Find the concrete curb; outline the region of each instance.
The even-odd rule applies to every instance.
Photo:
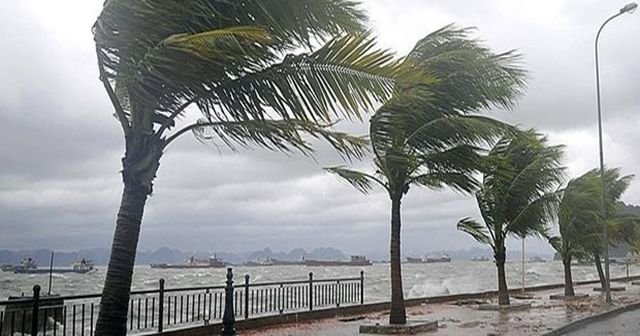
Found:
[[[622,313],[634,310],[640,308],[640,302],[636,302],[625,306],[618,307],[599,314],[588,316],[584,318],[577,320],[571,322],[559,328],[549,332],[542,334],[542,336],[560,336],[570,332],[579,330],[588,325],[592,323],[604,320],[618,315]]]

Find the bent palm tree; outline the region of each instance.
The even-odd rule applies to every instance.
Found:
[[[418,185],[433,189],[449,187],[462,192],[472,192],[478,185],[472,174],[480,168],[481,150],[478,146],[494,139],[507,130],[508,126],[495,120],[470,113],[496,105],[509,108],[523,87],[525,72],[516,65],[519,56],[512,52],[494,54],[478,41],[469,38],[470,30],[447,26],[427,36],[417,43],[405,60],[411,66],[432,76],[432,83],[399,87],[395,92],[394,97],[380,108],[371,119],[369,132],[374,156],[375,173],[367,173],[340,167],[326,168],[331,172],[343,178],[363,193],[368,193],[376,183],[382,186],[391,199],[390,273],[391,277],[391,308],[389,324],[406,324],[406,316],[402,286],[400,244],[401,220],[401,201],[411,185]]]
[[[558,214],[559,236],[549,238],[549,242],[562,258],[565,282],[565,296],[570,297],[575,295],[572,278],[571,265],[573,258],[584,259],[587,254],[582,246],[588,240],[592,238],[591,235],[583,236],[582,234],[588,226],[600,219],[600,209],[599,197],[600,183],[598,179],[591,178],[588,173],[570,181],[562,192],[562,198],[559,205]]]
[[[124,335],[133,268],[145,203],[152,190],[160,159],[168,145],[184,133],[192,133],[202,141],[217,141],[230,146],[260,146],[273,150],[312,153],[312,149],[303,134],[325,139],[344,156],[362,156],[366,140],[333,131],[329,128],[338,117],[357,118],[389,97],[394,84],[393,80],[403,69],[389,52],[377,50],[373,39],[363,31],[365,16],[358,8],[358,3],[350,0],[291,0],[269,1],[256,0],[234,1],[199,0],[139,1],[107,0],[93,27],[100,78],[115,110],[115,115],[123,130],[126,145],[122,173],[124,188],[116,225],[95,335]],[[200,121],[174,131],[175,121],[193,104],[204,114]],[[313,51],[312,45],[322,45]]]
[[[562,180],[564,168],[559,165],[562,154],[562,146],[549,146],[546,138],[530,130],[514,135],[505,136],[492,148],[487,157],[488,170],[484,173],[482,184],[476,195],[477,202],[484,225],[468,217],[460,220],[457,225],[458,229],[469,234],[479,242],[490,246],[493,250],[498,273],[499,305],[506,305],[510,303],[507,288],[505,270],[506,253],[505,242],[509,235],[520,237],[546,234],[548,222],[554,215],[559,198],[559,194],[555,190]]]
[[[583,204],[575,206],[572,210],[576,212],[584,212],[588,218],[577,227],[578,246],[594,260],[601,285],[604,289],[606,279],[602,268],[601,257],[603,253],[604,243],[602,235],[603,231],[603,222],[600,202],[602,190],[600,169],[593,169],[579,178],[580,182],[593,190],[590,194],[591,199]],[[633,175],[622,176],[618,167],[604,170],[604,176],[606,192],[606,199],[607,226],[610,233],[608,245],[614,245],[620,243],[624,243],[634,246],[637,241],[640,218],[632,214],[617,214],[617,204],[633,179]]]

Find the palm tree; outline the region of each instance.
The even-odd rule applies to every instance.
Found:
[[[562,198],[559,205],[558,214],[559,236],[549,238],[549,242],[562,258],[565,282],[565,296],[570,297],[575,296],[572,277],[571,266],[572,258],[584,259],[588,255],[583,247],[589,240],[593,238],[591,234],[583,235],[586,229],[593,223],[598,221],[600,217],[600,183],[599,178],[591,173],[588,173],[570,181],[562,192]]]
[[[582,197],[582,204],[571,204],[571,212],[580,214],[586,218],[576,228],[577,246],[594,260],[601,285],[605,287],[605,277],[602,267],[601,258],[604,244],[602,235],[603,227],[601,197],[602,189],[600,169],[593,169],[578,178],[578,182],[582,184],[584,189],[589,189],[588,194]],[[606,192],[606,204],[607,222],[609,234],[609,245],[624,243],[633,246],[637,243],[640,227],[640,217],[633,214],[617,214],[617,204],[633,179],[633,175],[622,176],[618,167],[604,170],[604,176]]]
[[[478,146],[497,137],[508,129],[507,125],[487,117],[471,114],[482,109],[494,106],[510,108],[524,85],[525,72],[516,64],[520,56],[512,52],[494,54],[480,42],[469,37],[471,29],[460,29],[447,25],[420,40],[406,58],[406,62],[419,71],[423,71],[432,77],[431,83],[398,87],[390,101],[384,104],[371,118],[369,131],[373,153],[374,173],[367,173],[340,167],[326,168],[331,172],[343,178],[363,193],[368,193],[376,182],[386,191],[391,201],[390,273],[391,279],[391,307],[389,324],[405,324],[406,319],[401,272],[400,238],[402,198],[413,184],[436,190],[449,187],[462,192],[472,192],[478,184],[473,175],[480,167],[481,150]]]
[[[136,250],[145,203],[152,190],[160,159],[168,145],[183,134],[192,133],[200,140],[217,142],[234,148],[254,145],[280,151],[296,151],[311,155],[312,149],[305,134],[326,140],[345,157],[361,157],[366,146],[365,139],[333,131],[329,128],[339,117],[356,118],[388,99],[398,75],[408,74],[390,52],[376,49],[374,39],[364,31],[365,16],[355,0],[287,0],[271,1],[255,0],[233,1],[199,0],[137,1],[107,0],[93,27],[100,78],[115,110],[115,116],[124,132],[125,146],[122,174],[124,186],[97,323],[96,335],[125,335],[127,310]],[[176,130],[176,119],[186,113],[188,107],[197,107],[204,117],[197,122]]]
[[[518,134],[505,136],[492,148],[486,158],[488,167],[484,173],[481,188],[475,195],[484,225],[468,217],[460,220],[457,225],[458,229],[469,234],[480,243],[490,245],[493,250],[498,273],[498,301],[500,305],[509,305],[509,300],[505,272],[506,251],[505,242],[508,236],[523,237],[533,235],[545,235],[548,227],[548,223],[553,217],[560,196],[555,190],[562,180],[564,168],[560,164],[562,153],[562,146],[549,146],[546,138],[531,129]]]

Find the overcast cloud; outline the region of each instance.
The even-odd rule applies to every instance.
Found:
[[[99,83],[90,27],[101,9],[102,1],[24,1],[4,2],[0,17],[3,45],[0,64],[0,250],[42,247],[64,250],[109,246],[122,187],[119,171],[124,144],[107,97]],[[257,150],[232,153],[203,145],[188,136],[174,143],[162,160],[153,197],[148,201],[139,248],[148,249],[166,246],[184,249],[246,251],[268,246],[276,250],[304,247],[334,246],[348,253],[385,254],[388,250],[389,228],[389,201],[382,191],[365,197],[337,179],[322,172],[321,167],[340,163],[340,159],[321,143],[317,161]],[[543,0],[518,1],[496,0],[477,1],[363,0],[381,45],[405,54],[419,38],[449,23],[479,28],[477,34],[497,52],[515,48],[524,54],[526,67],[531,73],[528,91],[513,112],[493,111],[492,116],[546,132],[553,143],[567,145],[565,162],[572,177],[597,166],[597,152],[593,41],[598,25],[624,5],[625,1]],[[606,160],[609,166],[622,166],[625,173],[637,173],[640,118],[640,38],[640,14],[636,13],[613,21],[602,34],[601,51]],[[472,198],[450,192],[436,192],[414,188],[403,203],[403,249],[407,254],[446,249],[464,249],[479,245],[454,227],[458,218],[478,214]],[[624,197],[627,203],[640,204],[640,188],[636,181]],[[537,251],[550,251],[545,242],[534,241],[528,246]],[[365,124],[345,126],[359,133],[367,132]]]

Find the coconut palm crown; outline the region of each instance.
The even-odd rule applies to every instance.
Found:
[[[476,200],[483,220],[482,224],[468,217],[462,219],[457,223],[458,229],[469,234],[478,242],[489,245],[493,249],[498,273],[499,304],[506,305],[510,304],[507,288],[505,270],[506,250],[505,243],[508,236],[523,237],[534,235],[546,236],[549,224],[555,215],[560,194],[557,189],[563,180],[564,168],[560,165],[564,146],[551,146],[545,137],[532,130],[527,130],[512,135],[508,135],[499,140],[488,154],[486,159],[487,165],[480,188],[476,193]]]
[[[343,166],[326,169],[336,174],[364,193],[370,192],[375,184],[381,185],[391,199],[391,236],[390,251],[391,285],[391,310],[389,322],[393,324],[405,324],[406,318],[401,273],[400,239],[401,217],[401,200],[412,184],[438,190],[447,187],[463,192],[471,192],[479,185],[473,174],[481,167],[481,145],[491,141],[508,131],[510,127],[498,121],[473,113],[496,106],[510,109],[524,86],[525,72],[518,64],[520,56],[513,51],[495,54],[476,39],[470,37],[472,29],[461,29],[450,25],[434,32],[419,41],[404,62],[417,70],[428,74],[433,79],[428,83],[399,86],[390,100],[377,110],[370,120],[369,132],[372,148],[375,171],[371,173],[352,170]]]
[[[93,27],[100,78],[111,102],[125,138],[125,152],[122,172],[124,187],[98,318],[96,335],[125,335],[129,295],[140,226],[147,197],[152,193],[154,180],[165,148],[183,134],[193,134],[199,139],[232,147],[255,146],[286,152],[293,151],[311,154],[313,150],[305,134],[326,140],[345,157],[361,157],[366,144],[364,139],[333,131],[330,127],[339,118],[356,118],[388,99],[399,76],[408,74],[390,52],[375,48],[375,41],[365,29],[366,17],[355,0],[255,0],[233,1],[203,0],[178,0],[156,1],[107,0]],[[201,112],[201,120],[178,127],[178,121],[189,109]]]

